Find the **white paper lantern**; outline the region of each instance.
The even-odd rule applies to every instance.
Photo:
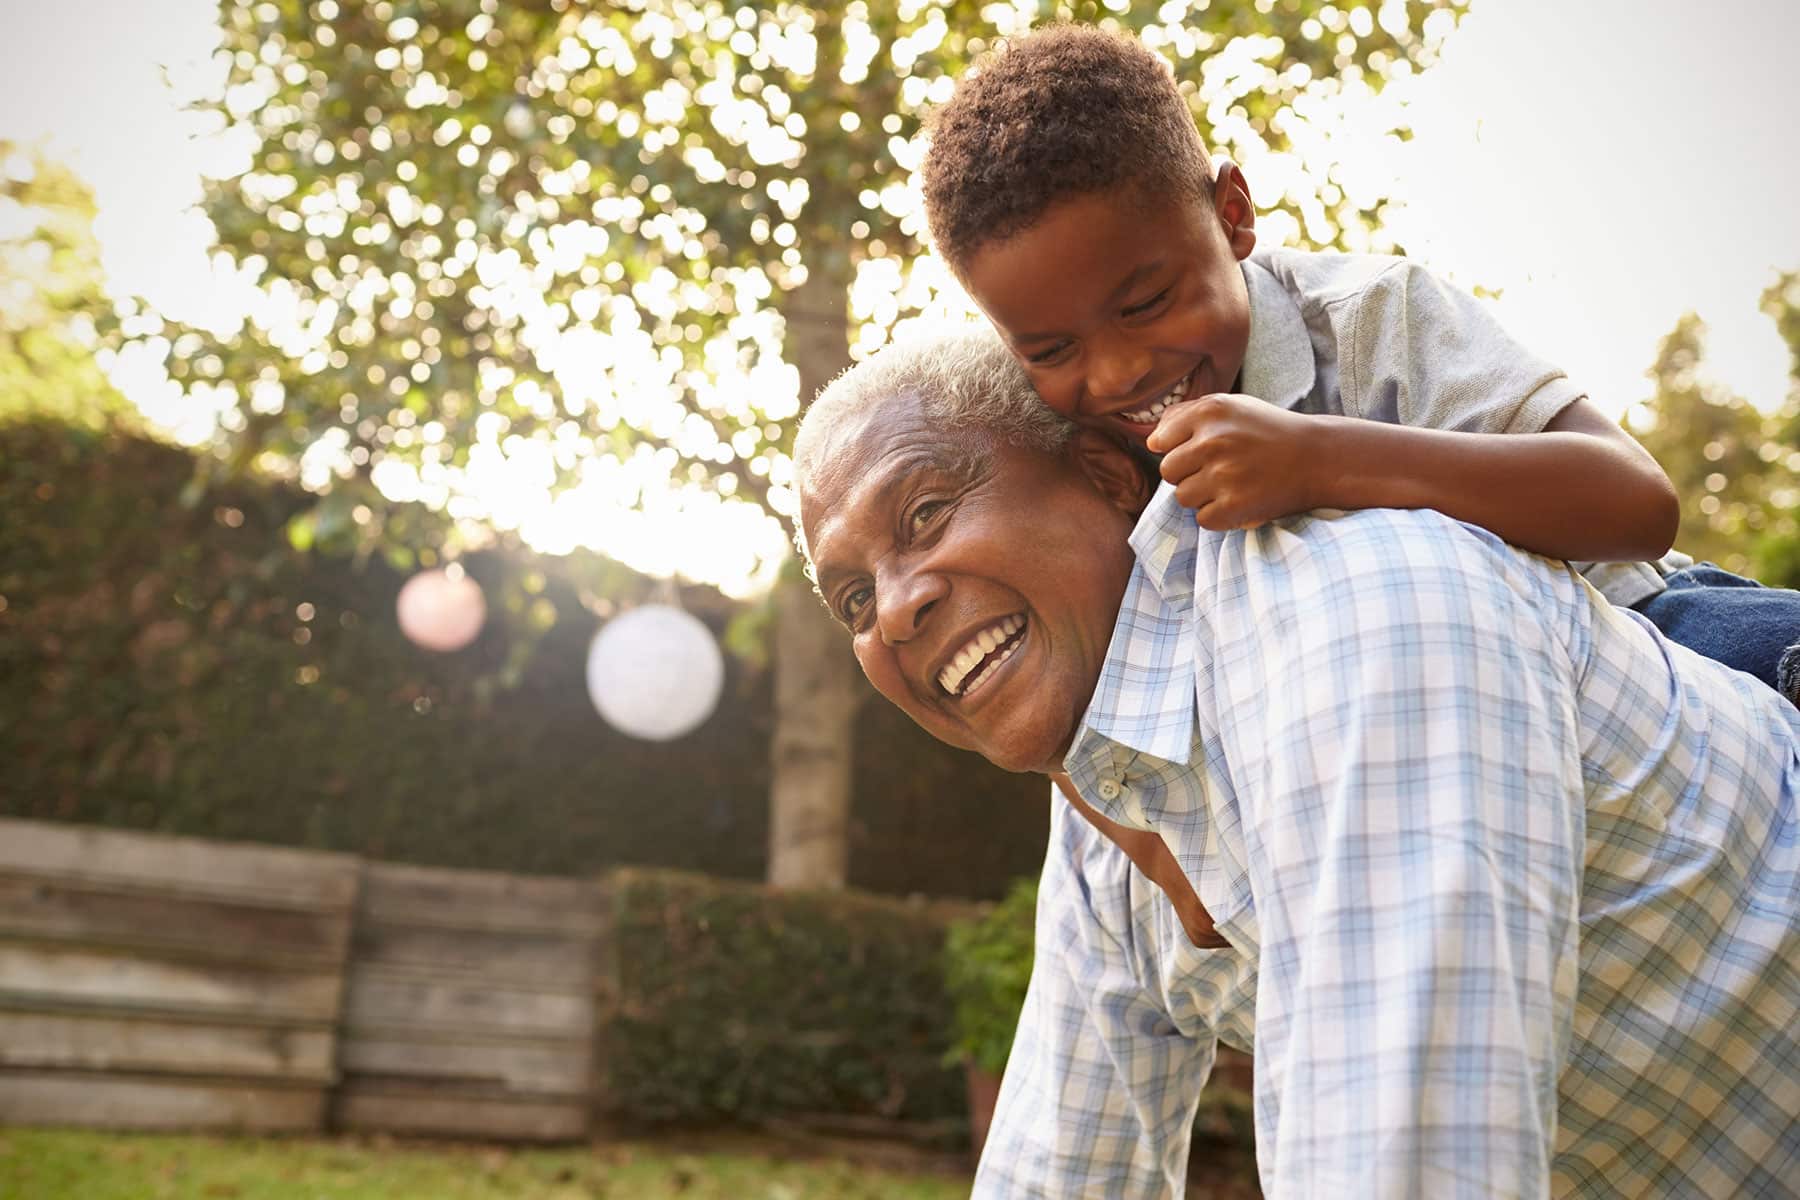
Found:
[[[485,622],[486,606],[481,588],[457,563],[446,568],[426,570],[415,575],[401,588],[396,605],[398,622],[403,633],[417,645],[433,651],[450,652],[463,648],[475,639]]]
[[[709,717],[718,703],[724,676],[723,657],[709,629],[698,619],[677,607],[648,605],[630,610],[605,624],[590,643],[586,673],[589,694],[601,716],[614,728],[639,739],[659,741],[675,739],[695,729]]]

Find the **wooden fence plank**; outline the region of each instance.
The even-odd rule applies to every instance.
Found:
[[[314,911],[160,893],[147,887],[0,874],[0,938],[46,939],[93,945],[130,945],[180,951],[204,957],[262,962],[339,964],[343,959],[349,926],[346,907]]]
[[[303,1132],[321,1129],[327,1103],[324,1088],[286,1088],[216,1080],[180,1080],[122,1075],[0,1070],[0,1124],[31,1125],[76,1125],[93,1128],[267,1132]]]
[[[544,990],[578,992],[591,988],[594,967],[591,951],[593,935],[428,927],[395,923],[390,915],[376,910],[357,923],[352,954],[358,963],[405,970],[416,969],[446,979],[460,976],[476,980],[502,979]]]
[[[330,1027],[340,1012],[342,973],[328,968],[289,971],[171,961],[141,954],[0,943],[0,1003],[11,996],[39,1002],[58,996],[90,1003],[115,1003],[129,1008],[186,1011],[196,1014],[257,1014]]]
[[[598,933],[603,919],[597,886],[593,881],[547,878],[382,863],[370,865],[364,877],[360,908],[382,923],[470,930],[520,931],[538,934],[564,933],[589,939]]]
[[[379,1091],[368,1086],[338,1093],[333,1099],[333,1126],[343,1129],[379,1130],[396,1133],[489,1138],[507,1140],[566,1141],[582,1138],[587,1133],[589,1117],[586,1104],[512,1096],[492,1100],[434,1090]]]
[[[346,1075],[454,1082],[502,1091],[583,1097],[591,1083],[591,1038],[531,1041],[516,1038],[478,1042],[461,1033],[434,1036],[413,1030],[374,1030],[347,1036],[341,1041],[339,1061]]]
[[[0,1012],[0,1067],[243,1076],[309,1081],[325,1086],[335,1081],[334,1034],[331,1029],[232,1027],[163,1017],[61,1012]]]
[[[352,963],[344,1005],[346,1024],[350,1027],[420,1028],[483,1034],[514,1034],[589,1037],[595,1017],[592,997],[505,986],[506,977],[495,975],[484,981],[434,979],[374,965],[362,966]]]
[[[347,909],[355,902],[359,860],[349,855],[20,820],[0,817],[0,869],[77,880],[165,884],[189,894],[254,898],[265,904],[290,903],[301,907]]]

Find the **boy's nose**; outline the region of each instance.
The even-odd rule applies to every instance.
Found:
[[[1137,393],[1152,367],[1152,357],[1148,351],[1141,349],[1124,338],[1090,347],[1088,358],[1087,391],[1094,401],[1113,403],[1130,398]]]

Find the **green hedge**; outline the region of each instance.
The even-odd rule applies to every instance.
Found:
[[[1025,878],[1014,882],[1003,901],[982,914],[953,922],[948,932],[945,956],[946,981],[954,1006],[952,1058],[969,1062],[990,1075],[999,1076],[1005,1068],[1032,973],[1034,950],[1037,879]]]
[[[759,886],[674,872],[625,869],[613,873],[611,1019],[604,1023],[602,1104],[613,1117],[652,1122],[756,1122],[776,1117],[827,1116],[942,1125],[950,1136],[961,1136],[966,1109],[962,1072],[944,1062],[952,1025],[942,960],[946,925],[972,911],[968,905],[891,899],[855,893],[781,893]]]
[[[1030,966],[1033,882],[1019,881],[1001,905],[906,901],[860,893],[795,893],[679,872],[625,868],[610,873],[609,961],[603,966],[600,1115],[616,1124],[749,1125],[813,1119],[854,1129],[912,1133],[921,1140],[961,1145],[967,1136],[967,1099],[957,1031],[990,1042],[988,1068],[1002,1067]],[[1256,1194],[1250,1060],[1223,1047],[1197,1110],[1191,1158],[1193,1177],[1224,1195]],[[959,1001],[976,1010],[958,1015]]]

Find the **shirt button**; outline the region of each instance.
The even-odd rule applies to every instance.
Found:
[[[1122,790],[1118,782],[1110,778],[1101,780],[1098,785],[1098,794],[1104,800],[1110,802],[1118,799]]]

